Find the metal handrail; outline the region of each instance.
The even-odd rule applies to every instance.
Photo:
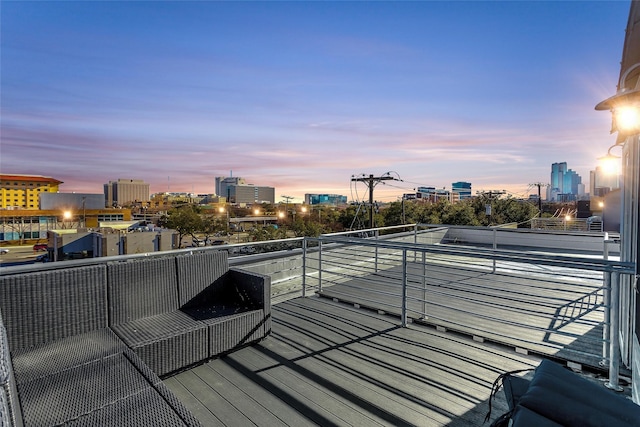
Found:
[[[496,273],[496,263],[512,263],[550,267],[559,267],[601,274],[603,285],[601,289],[605,301],[602,305],[593,303],[590,296],[587,305],[602,306],[603,314],[603,335],[602,360],[608,362],[609,374],[608,387],[618,389],[619,359],[620,344],[617,331],[618,325],[618,294],[621,274],[635,275],[635,263],[589,257],[515,251],[495,248],[453,247],[441,245],[430,245],[407,242],[339,236],[320,236],[316,238],[305,238],[304,248],[313,243],[319,244],[320,248],[315,259],[318,272],[318,291],[322,292],[322,272],[325,271],[342,281],[351,278],[374,280],[395,279],[401,283],[401,298],[399,307],[402,326],[406,326],[408,321],[408,300],[420,300],[414,297],[409,297],[408,289],[419,289],[409,282],[426,284],[425,256],[462,257],[491,261],[493,265],[491,272]],[[379,279],[379,265],[393,265],[394,261],[402,271],[397,276],[389,275]],[[409,273],[408,266],[410,262],[420,262],[423,266],[422,274]],[[341,261],[341,252],[352,246],[361,255],[355,259],[352,251],[347,259]],[[305,252],[305,277],[303,277],[303,291],[306,296],[306,276],[312,261],[307,259],[309,253]],[[369,302],[375,300],[375,295],[361,298]],[[426,297],[422,297],[422,304],[428,303]],[[551,331],[555,334],[562,335],[559,331]],[[426,309],[422,309],[422,316],[426,314]],[[415,233],[419,225],[414,225]],[[421,254],[421,261],[417,254]]]

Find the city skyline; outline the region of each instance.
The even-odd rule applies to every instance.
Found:
[[[474,191],[504,189],[523,198],[530,194],[529,184],[549,180],[549,164],[567,161],[584,178],[616,138],[607,133],[611,117],[593,110],[596,103],[614,93],[629,2],[267,2],[114,2],[6,2],[0,3],[2,79],[1,86],[1,173],[44,174],[64,181],[64,191],[93,192],[111,179],[138,178],[150,183],[150,192],[214,193],[216,176],[238,175],[257,185],[276,187],[276,203],[284,193],[301,201],[306,193],[345,194],[351,200],[364,198],[366,187],[351,188],[351,176],[391,173],[403,180],[378,184],[375,199],[389,202],[419,186],[450,187],[454,181],[471,181]]]

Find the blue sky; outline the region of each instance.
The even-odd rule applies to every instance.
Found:
[[[213,193],[215,176],[243,176],[251,183],[276,187],[276,202],[285,194],[301,200],[305,193],[338,193],[353,198],[364,195],[365,187],[352,188],[351,176],[392,172],[404,180],[377,186],[376,200],[391,201],[421,185],[450,188],[452,181],[470,181],[474,191],[504,189],[519,196],[533,193],[528,184],[549,181],[551,163],[565,161],[588,182],[589,172],[616,138],[609,135],[610,115],[594,111],[594,105],[615,92],[629,1],[356,2],[0,2],[1,173],[45,174],[64,181],[61,191],[101,193],[103,183],[120,178],[143,179],[151,184],[151,192],[174,191]]]

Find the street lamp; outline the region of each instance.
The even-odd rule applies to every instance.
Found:
[[[66,222],[70,220],[72,216],[72,213],[69,211],[64,211],[63,214],[63,228],[67,228],[66,226]]]

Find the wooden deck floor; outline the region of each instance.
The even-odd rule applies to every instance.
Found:
[[[408,268],[410,285],[408,302],[409,316],[437,326],[546,356],[567,360],[596,368],[602,359],[602,333],[604,314],[601,280],[570,277],[503,272],[492,273],[486,269],[463,268],[455,265],[429,265],[426,271],[426,281],[422,283],[422,265],[410,263]],[[325,280],[321,294],[329,298],[399,315],[401,308],[401,267],[396,267],[358,278],[351,278],[330,286],[331,280]]]
[[[537,366],[539,358],[522,355],[503,347],[474,341],[464,336],[440,332],[432,327],[413,324],[406,328],[399,327],[398,318],[316,297],[293,299],[273,306],[273,332],[266,340],[167,379],[165,383],[200,420],[206,426],[415,426],[481,426],[488,408],[487,403],[492,382],[501,372]],[[494,405],[494,417],[507,410],[500,392],[499,399]]]

